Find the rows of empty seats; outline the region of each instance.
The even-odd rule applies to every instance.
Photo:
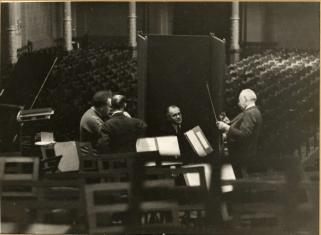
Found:
[[[318,52],[296,51],[276,50],[274,49],[255,54],[229,66],[226,83],[226,88],[225,95],[227,112],[232,116],[239,112],[235,104],[237,104],[237,95],[241,89],[250,88],[254,90],[258,96],[258,105],[261,109],[264,121],[263,128],[263,137],[261,145],[262,151],[272,154],[287,154],[291,151],[307,138],[318,132],[319,96],[319,59]]]
[[[135,115],[137,107],[137,65],[136,61],[132,59],[130,50],[125,48],[123,49],[114,49],[100,46],[84,49],[75,50],[61,57],[56,65],[46,86],[46,90],[42,93],[39,101],[39,105],[44,105],[52,107],[56,111],[55,116],[55,128],[58,136],[64,135],[66,139],[76,139],[78,136],[78,127],[81,115],[90,107],[90,102],[93,94],[99,90],[106,89],[121,93],[128,97],[128,111],[133,115]],[[73,113],[72,117],[67,114]]]

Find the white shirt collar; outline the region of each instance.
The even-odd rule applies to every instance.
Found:
[[[245,109],[246,110],[250,108],[255,106],[255,103],[252,103],[248,105]]]
[[[119,113],[123,113],[123,111],[119,110],[115,111],[114,111],[111,116],[115,116],[114,115]]]

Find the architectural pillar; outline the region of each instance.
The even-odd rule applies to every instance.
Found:
[[[71,2],[64,2],[64,46],[67,51],[71,51],[73,49],[72,46],[72,24],[71,7]]]
[[[21,30],[22,26],[21,19],[21,8],[20,3],[14,2],[10,2],[12,3],[8,3],[8,26],[7,30],[8,34],[8,53],[9,63],[14,64],[18,61],[18,55],[17,50],[21,47],[22,43],[21,38]]]
[[[156,2],[158,3],[151,3],[149,6],[149,30],[148,28],[149,33],[164,35],[171,35],[173,31],[173,9],[170,3],[160,2]]]
[[[231,16],[230,21],[231,19],[231,42],[230,46],[231,58],[231,63],[233,63],[239,61],[240,54],[239,37],[240,18],[239,15],[239,2],[237,1],[233,2],[232,3],[232,7]]]
[[[136,2],[134,1],[130,1],[129,4],[129,17],[128,15],[129,21],[129,46],[133,48],[135,48],[137,47],[136,34],[136,17],[137,19],[136,12]]]
[[[161,3],[160,10],[160,34],[163,35],[171,35],[173,30],[172,29],[172,9],[170,5],[170,3]]]
[[[137,55],[136,49],[137,49],[136,29],[136,17],[137,19],[136,12],[136,2],[134,1],[130,1],[129,4],[129,17],[128,15],[129,21],[129,47],[133,49],[133,57],[136,57]]]

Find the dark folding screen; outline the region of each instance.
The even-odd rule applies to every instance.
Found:
[[[150,35],[147,37],[138,37],[138,55],[139,77],[139,116],[147,121],[150,135],[158,135],[159,127],[166,121],[165,112],[167,106],[174,104],[180,107],[183,115],[184,126],[188,128],[192,128],[197,125],[201,127],[205,134],[217,152],[218,148],[218,135],[206,88],[206,82],[210,84],[217,112],[221,111],[222,107],[222,89],[224,72],[225,52],[225,42],[212,36],[170,36]]]

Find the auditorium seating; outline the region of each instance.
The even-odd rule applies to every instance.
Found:
[[[139,208],[144,211],[140,216],[143,227],[135,228],[139,231],[157,232],[162,231],[185,233],[193,231],[197,234],[218,232],[216,234],[310,234],[317,230],[318,219],[319,151],[318,118],[319,112],[319,53],[306,51],[273,49],[264,51],[247,57],[236,63],[228,66],[225,92],[227,116],[232,117],[239,112],[236,106],[239,91],[244,88],[251,88],[257,93],[259,106],[262,112],[264,121],[262,141],[259,146],[262,157],[243,180],[222,181],[222,184],[232,184],[235,190],[225,199],[231,206],[232,221],[210,229],[203,223],[206,216],[206,205],[195,200],[204,201],[207,194],[204,184],[204,172],[194,168],[189,169],[149,167],[144,173],[149,177],[145,180],[154,186],[166,180],[163,186],[178,200],[172,204],[145,204]],[[107,190],[109,194],[117,194],[116,190],[128,190],[132,177],[129,172],[133,163],[118,156],[93,156],[88,145],[88,156],[80,156],[80,171],[60,173],[51,170],[50,165],[45,165],[49,170],[39,178],[39,159],[35,157],[0,157],[1,192],[4,197],[3,203],[7,203],[10,195],[18,196],[17,203],[11,201],[7,204],[3,215],[5,222],[20,219],[25,223],[50,220],[61,222],[62,218],[73,218],[68,223],[72,226],[85,225],[69,231],[85,233],[97,231],[116,232],[114,228],[110,230],[96,230],[100,221],[94,219],[92,215],[98,212],[109,211],[108,218],[112,209],[119,210],[115,204],[108,207],[98,205],[93,199],[96,191],[103,192]],[[98,47],[89,43],[88,48],[62,54],[40,98],[38,105],[50,106],[56,111],[54,131],[56,141],[76,140],[80,116],[90,105],[89,101],[96,90],[107,89],[123,93],[131,98],[129,105],[131,115],[136,113],[137,63],[132,57],[129,49],[119,48],[115,49],[102,45]],[[202,182],[199,187],[189,187],[175,184],[184,173],[200,172]],[[59,192],[53,193],[58,201],[64,193],[76,198],[73,204],[64,200],[50,204],[51,199],[40,198],[41,192],[52,192],[53,185]],[[110,222],[122,232],[121,218],[116,215]],[[71,210],[67,217],[61,217],[61,206]],[[15,218],[15,213],[8,213],[17,210],[16,205],[21,205],[19,213],[21,217]],[[121,192],[117,199],[127,200],[129,196]],[[169,213],[158,213],[155,207],[160,210],[171,209]],[[168,228],[166,216],[174,218]],[[14,232],[25,233],[24,227],[19,227]],[[147,186],[146,195],[156,195],[147,191],[153,188]],[[87,191],[76,185],[81,181]],[[17,163],[27,162],[27,173],[25,167]],[[55,53],[49,49],[38,53]],[[103,221],[100,226],[110,226]],[[85,209],[84,199],[88,203]],[[299,222],[298,218],[302,218],[303,222]]]
[[[294,150],[291,146],[298,146],[307,138],[317,132],[319,104],[318,100],[319,88],[319,53],[315,51],[268,49],[248,56],[233,64],[229,65],[227,69],[225,89],[225,110],[230,118],[235,116],[239,111],[236,105],[239,91],[243,88],[251,88],[258,94],[258,105],[262,112],[264,121],[263,126],[264,135],[260,144],[260,150],[267,155],[286,154]],[[55,137],[58,141],[74,140],[78,138],[80,116],[90,107],[90,100],[95,91],[102,89],[110,89],[115,92],[123,93],[129,97],[128,112],[135,116],[137,109],[137,61],[131,57],[131,51],[122,44],[114,47],[100,40],[98,45],[89,40],[88,47],[74,50],[69,53],[62,52],[57,49],[46,49],[31,52],[41,54],[58,55],[59,59],[42,93],[36,106],[41,107],[52,107],[55,111],[54,123]]]
[[[263,116],[263,120],[262,140],[260,144],[261,154],[265,153],[268,155],[282,155],[291,153],[307,138],[318,133],[319,95],[319,59],[318,52],[314,52],[295,50],[270,49],[247,57],[234,64],[228,66],[226,82],[225,97],[225,105],[227,113],[231,117],[235,116],[239,111],[237,107],[237,101],[239,92],[245,88],[250,88],[254,90],[258,97],[258,104]]]
[[[40,106],[45,104],[51,107],[55,110],[55,119],[56,139],[61,141],[78,139],[79,124],[81,115],[89,108],[91,99],[94,93],[99,90],[106,89],[121,93],[128,97],[128,112],[135,116],[137,107],[137,96],[136,92],[137,86],[137,62],[131,58],[131,51],[127,48],[114,48],[99,46],[85,48],[74,50],[60,58],[57,64],[54,68],[45,89],[41,95],[39,101]],[[67,113],[72,114],[66,116]]]

